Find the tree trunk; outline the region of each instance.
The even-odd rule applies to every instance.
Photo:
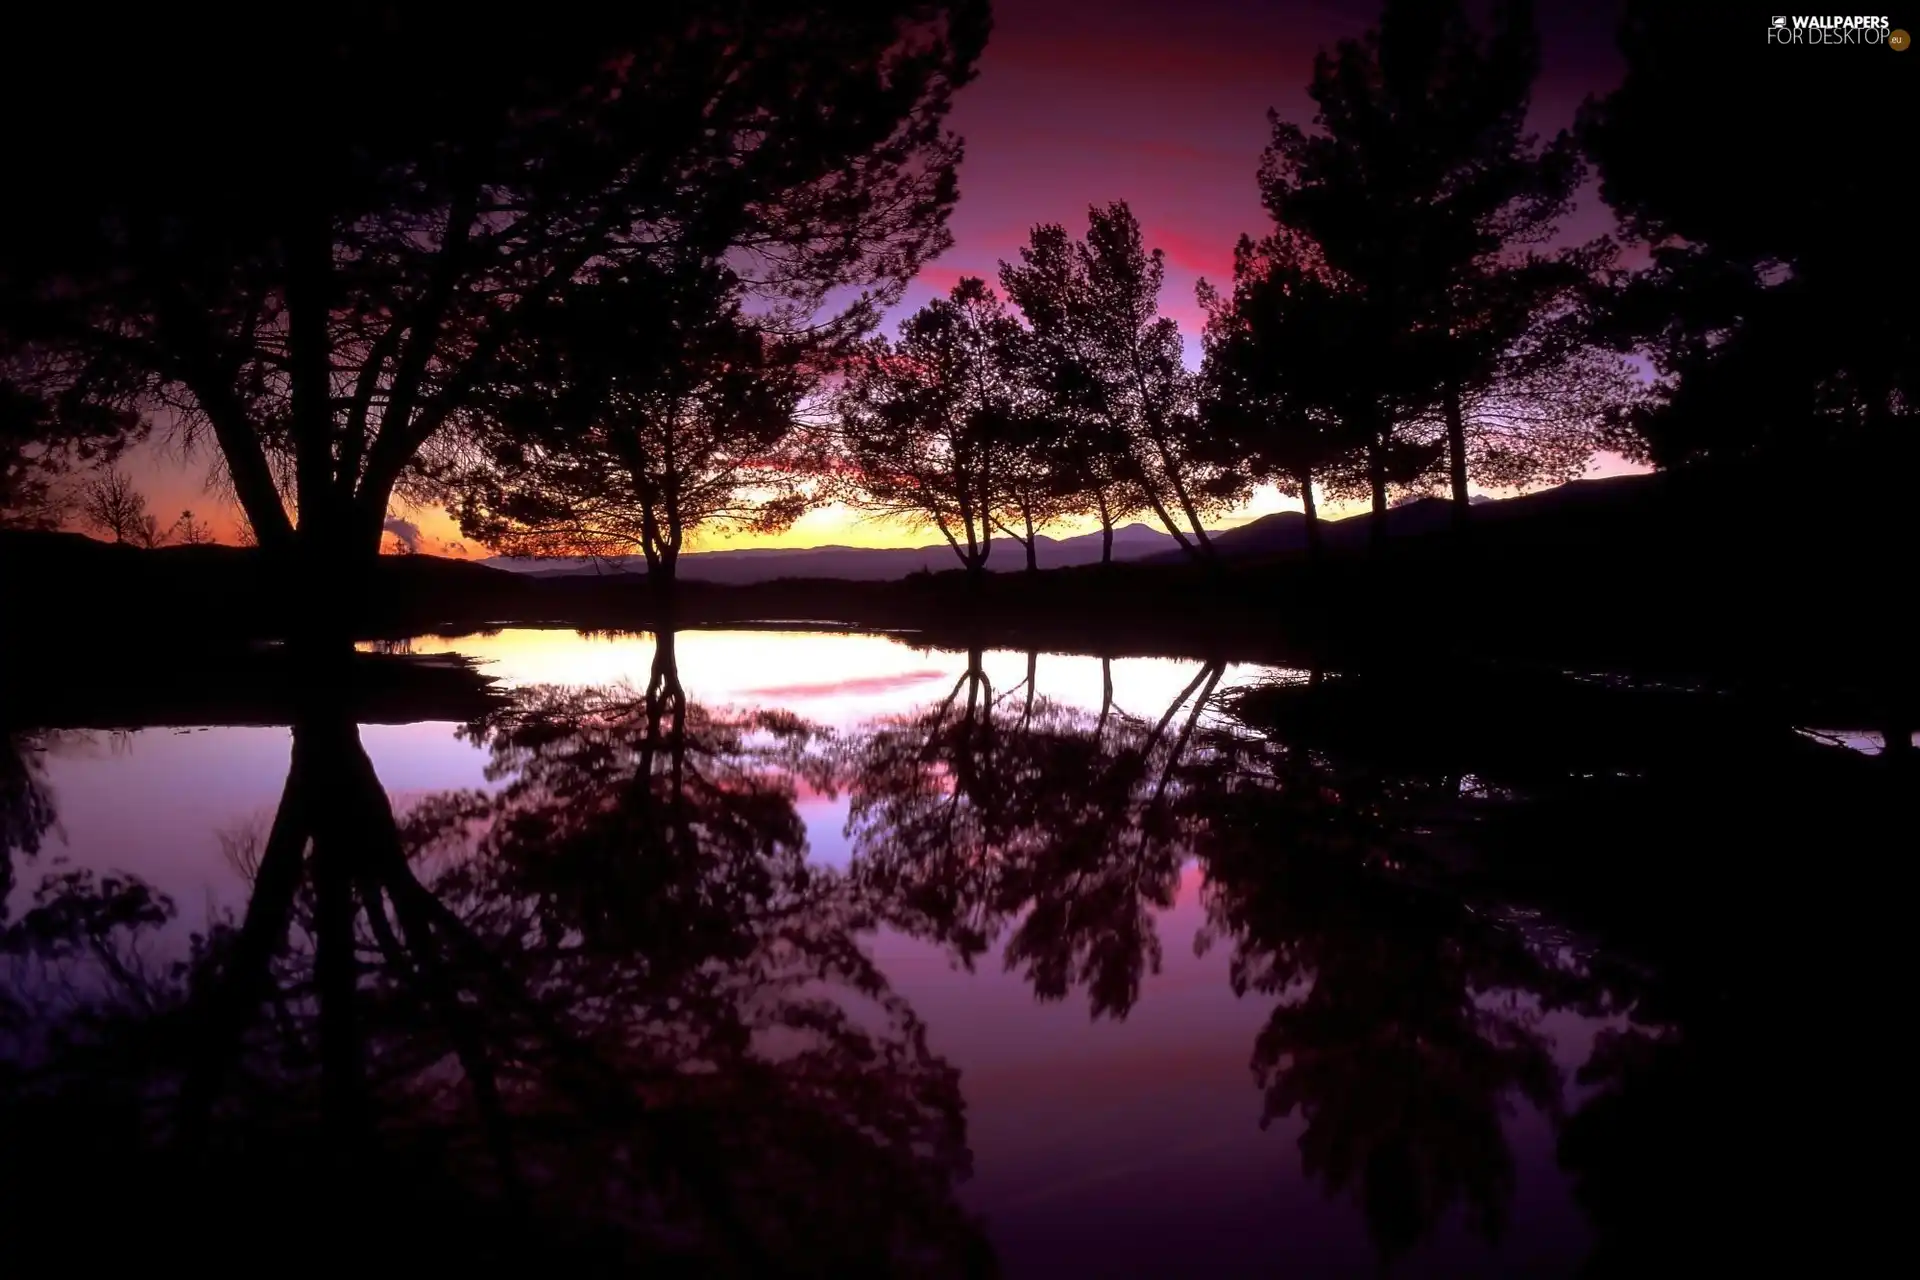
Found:
[[[340,672],[335,668],[303,672],[302,702],[293,729],[293,765],[309,803],[306,816],[311,836],[309,871],[314,891],[312,926],[318,1006],[322,1112],[336,1156],[350,1155],[364,1137],[369,1120],[356,936],[359,899],[381,855],[401,856],[391,805],[364,750],[357,725],[345,711],[347,687],[329,684]]]
[[[664,624],[671,619],[677,594],[677,554],[661,554],[657,559],[650,557],[648,587],[659,619]]]
[[[1470,517],[1471,503],[1468,487],[1469,478],[1460,390],[1457,383],[1450,381],[1445,385],[1443,402],[1448,442],[1450,478],[1455,523],[1463,526]]]
[[[312,830],[313,789],[311,778],[312,735],[297,722],[293,729],[292,758],[285,786],[258,862],[241,925],[229,940],[225,961],[208,982],[198,988],[189,1005],[189,1025],[195,1030],[195,1059],[188,1069],[180,1093],[180,1109],[189,1138],[202,1134],[215,1101],[241,1055],[242,1039],[272,991],[271,963],[287,937],[304,871],[304,857]]]
[[[1102,532],[1102,566],[1110,566],[1113,561],[1113,523],[1104,488],[1096,488],[1096,497]]]
[[[1203,552],[1182,530],[1180,525],[1169,512],[1156,491],[1151,485],[1144,485],[1144,491],[1148,502],[1155,515],[1184,552],[1192,559],[1198,560],[1203,557]]]
[[[304,665],[307,679],[319,683],[344,677],[344,666],[351,661],[356,626],[365,622],[378,593],[378,533],[370,543],[363,540],[351,521],[316,516],[311,525],[303,518],[293,537],[294,562],[284,579],[284,589],[292,592],[288,617],[290,646]]]
[[[1384,436],[1376,432],[1369,445],[1368,456],[1369,479],[1371,491],[1371,508],[1369,532],[1370,549],[1377,551],[1385,541],[1387,507],[1386,444]]]
[[[1303,468],[1296,473],[1295,479],[1300,491],[1304,520],[1305,541],[1310,562],[1318,564],[1323,557],[1322,534],[1313,487],[1311,468]]]
[[[1168,449],[1160,444],[1158,451],[1174,494],[1192,530],[1198,549],[1197,554],[1200,558],[1211,559],[1214,554],[1211,539],[1180,475]]]
[[[357,796],[346,773],[348,751],[358,748],[357,727],[351,724],[326,726],[340,740],[327,743],[320,753],[314,791],[323,801],[316,809],[312,859],[314,884],[315,977],[319,1006],[319,1044],[322,1079],[322,1116],[337,1158],[350,1155],[367,1123],[362,1039],[357,1006],[359,973],[355,950],[355,882],[359,868]]]

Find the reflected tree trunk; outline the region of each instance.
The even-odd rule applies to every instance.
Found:
[[[241,1037],[272,988],[271,963],[286,941],[303,872],[303,862],[310,832],[310,787],[306,760],[313,747],[296,727],[293,737],[292,762],[277,810],[253,878],[253,889],[239,931],[215,980],[202,989],[195,1016],[199,1026],[200,1052],[182,1088],[183,1119],[190,1136],[201,1130],[238,1057]]]
[[[1303,468],[1295,474],[1295,482],[1299,490],[1303,509],[1305,539],[1309,560],[1317,564],[1323,557],[1322,535],[1313,485],[1313,476],[1310,468]]]
[[[967,689],[967,701],[966,720],[970,725],[983,701],[981,693],[986,692],[984,702],[991,704],[991,687],[984,673],[982,647],[975,645],[969,649],[967,670],[962,679]]]
[[[1151,800],[1155,806],[1159,804],[1174,771],[1184,757],[1195,729],[1224,672],[1224,663],[1208,663],[1181,699],[1171,706],[1156,731],[1156,737],[1163,731],[1172,715],[1204,677],[1205,682],[1194,699],[1188,716],[1168,755]]]
[[[376,942],[421,970],[437,962],[436,923],[404,854],[394,812],[349,712],[351,647],[306,635],[292,648],[301,658],[301,697],[291,729],[291,761],[282,796],[252,876],[252,889],[241,925],[216,970],[196,996],[192,1013],[200,1048],[181,1089],[180,1105],[187,1134],[201,1133],[213,1106],[238,1065],[246,1037],[274,995],[274,965],[287,951],[304,884],[309,886],[321,1092],[329,1140],[337,1156],[348,1156],[371,1136],[373,1117],[368,1106],[358,930],[363,907]],[[397,935],[386,915],[385,898],[392,900],[401,927]]]
[[[1103,734],[1112,711],[1114,690],[1111,658],[1103,656],[1101,660],[1102,678],[1102,700],[1094,735],[1097,741]]]
[[[1201,695],[1203,703],[1224,670],[1223,664],[1210,662],[1203,665],[1188,684],[1167,708],[1146,739],[1144,748],[1149,754],[1161,740],[1174,717],[1202,685],[1206,685],[1207,692]]]
[[[347,1157],[364,1140],[368,1127],[362,1040],[358,1012],[359,971],[355,951],[355,884],[365,877],[363,838],[371,815],[353,773],[351,755],[359,752],[357,727],[348,722],[302,726],[305,732],[328,738],[307,756],[316,776],[309,781],[310,792],[329,799],[313,808],[311,870],[314,881],[315,974],[319,999],[319,1034],[325,1127],[338,1156]],[[389,826],[393,819],[382,792],[379,798]]]

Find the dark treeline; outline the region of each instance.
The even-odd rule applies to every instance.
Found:
[[[9,520],[42,525],[81,515],[119,540],[159,540],[160,526],[71,482],[154,424],[211,447],[254,538],[301,588],[319,628],[361,587],[395,500],[445,504],[469,534],[509,553],[640,554],[661,584],[695,535],[783,528],[812,503],[834,500],[935,528],[976,574],[1004,538],[1034,562],[1034,531],[1063,519],[1153,518],[1196,560],[1214,557],[1208,522],[1266,483],[1297,496],[1312,523],[1321,500],[1367,500],[1380,521],[1396,495],[1442,491],[1465,523],[1473,493],[1576,477],[1602,446],[1669,467],[1752,461],[1878,477],[1911,412],[1916,333],[1885,272],[1851,247],[1895,230],[1897,182],[1857,128],[1891,83],[1872,74],[1795,96],[1737,91],[1713,25],[1656,3],[1630,5],[1622,31],[1627,77],[1552,138],[1528,131],[1540,53],[1529,4],[1499,4],[1479,20],[1450,0],[1393,0],[1372,27],[1316,58],[1311,126],[1276,121],[1256,173],[1272,225],[1238,243],[1232,281],[1200,286],[1208,319],[1197,371],[1161,303],[1163,263],[1124,201],[1091,208],[1085,230],[1041,224],[995,282],[968,278],[879,338],[874,329],[922,266],[947,247],[961,144],[944,123],[988,36],[986,5],[967,0],[846,6],[770,1],[743,6],[673,3],[555,23],[564,40],[368,4],[328,21],[338,40],[296,43],[170,16],[44,40],[7,67],[9,105],[43,123],[12,143],[7,233],[0,237],[0,434]],[[1632,259],[1609,239],[1568,246],[1561,222],[1589,177],[1618,214]],[[294,119],[233,108],[270,97],[332,104]],[[1674,120],[1735,111],[1710,149]],[[171,66],[180,91],[153,94],[144,67]],[[1820,168],[1788,181],[1771,160],[1782,152]],[[1806,73],[1848,76],[1840,56]]]

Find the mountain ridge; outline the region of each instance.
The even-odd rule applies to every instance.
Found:
[[[745,548],[683,553],[677,566],[680,580],[721,585],[747,585],[784,579],[830,579],[873,582],[897,580],[918,572],[942,572],[959,568],[950,547],[938,543],[910,548],[873,548],[830,544],[806,548]],[[1476,495],[1472,507],[1474,524],[1496,523],[1594,502],[1615,503],[1651,480],[1643,475],[1580,480],[1502,500]],[[1305,516],[1289,509],[1208,533],[1218,554],[1229,560],[1298,555],[1306,550]],[[473,563],[534,579],[646,575],[644,559],[543,558],[492,556]],[[1183,563],[1189,556],[1167,532],[1135,520],[1114,530],[1114,561],[1147,564]],[[1441,533],[1453,527],[1454,511],[1449,499],[1423,496],[1402,502],[1387,511],[1385,536],[1391,540]],[[1099,564],[1102,536],[1096,531],[1062,538],[1037,534],[1036,558],[1042,570]],[[1320,521],[1323,544],[1332,551],[1364,549],[1372,537],[1370,512]],[[1013,539],[1000,535],[988,566],[994,572],[1015,572],[1025,568],[1024,551]]]
[[[831,544],[807,548],[745,548],[683,553],[676,569],[680,580],[740,585],[780,578],[832,578],[853,581],[881,581],[901,578],[918,571],[938,572],[959,567],[953,551],[943,543],[909,548],[868,548]],[[475,562],[494,569],[541,578],[589,576],[645,575],[644,559],[637,556],[599,560],[577,557],[540,558],[493,556]],[[1099,563],[1102,553],[1102,535],[1098,531],[1061,538],[1036,534],[1036,558],[1042,570]],[[1142,560],[1178,546],[1171,536],[1138,521],[1114,529],[1114,560]],[[1024,550],[1016,541],[1003,535],[995,538],[989,569],[1014,570],[1025,568]]]

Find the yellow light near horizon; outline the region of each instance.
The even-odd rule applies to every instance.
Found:
[[[935,546],[942,541],[934,527],[898,520],[876,519],[841,505],[810,510],[788,529],[776,534],[727,534],[694,531],[687,550],[701,552],[764,548],[807,548],[834,545],[877,548]],[[217,542],[243,542],[244,518],[230,500],[215,498],[208,489],[208,458],[183,456],[149,441],[130,452],[123,463],[136,477],[156,514],[190,510],[212,529]],[[394,514],[419,529],[421,551],[446,557],[482,559],[494,554],[491,548],[464,540],[455,521],[439,508],[397,504]],[[1271,485],[1258,488],[1247,502],[1209,522],[1209,528],[1227,528],[1282,511],[1299,509],[1298,500],[1281,496]],[[1647,470],[1611,454],[1596,457],[1585,474],[1594,478]],[[1081,517],[1052,524],[1043,530],[1051,537],[1066,537],[1098,531],[1097,519]],[[1331,520],[1360,513],[1366,504],[1323,502],[1320,513]],[[1131,516],[1126,522],[1159,526],[1150,514]],[[1007,538],[1006,566],[1017,562],[1017,550]],[[1506,492],[1488,492],[1493,497],[1513,496]],[[396,550],[391,534],[387,550]]]

